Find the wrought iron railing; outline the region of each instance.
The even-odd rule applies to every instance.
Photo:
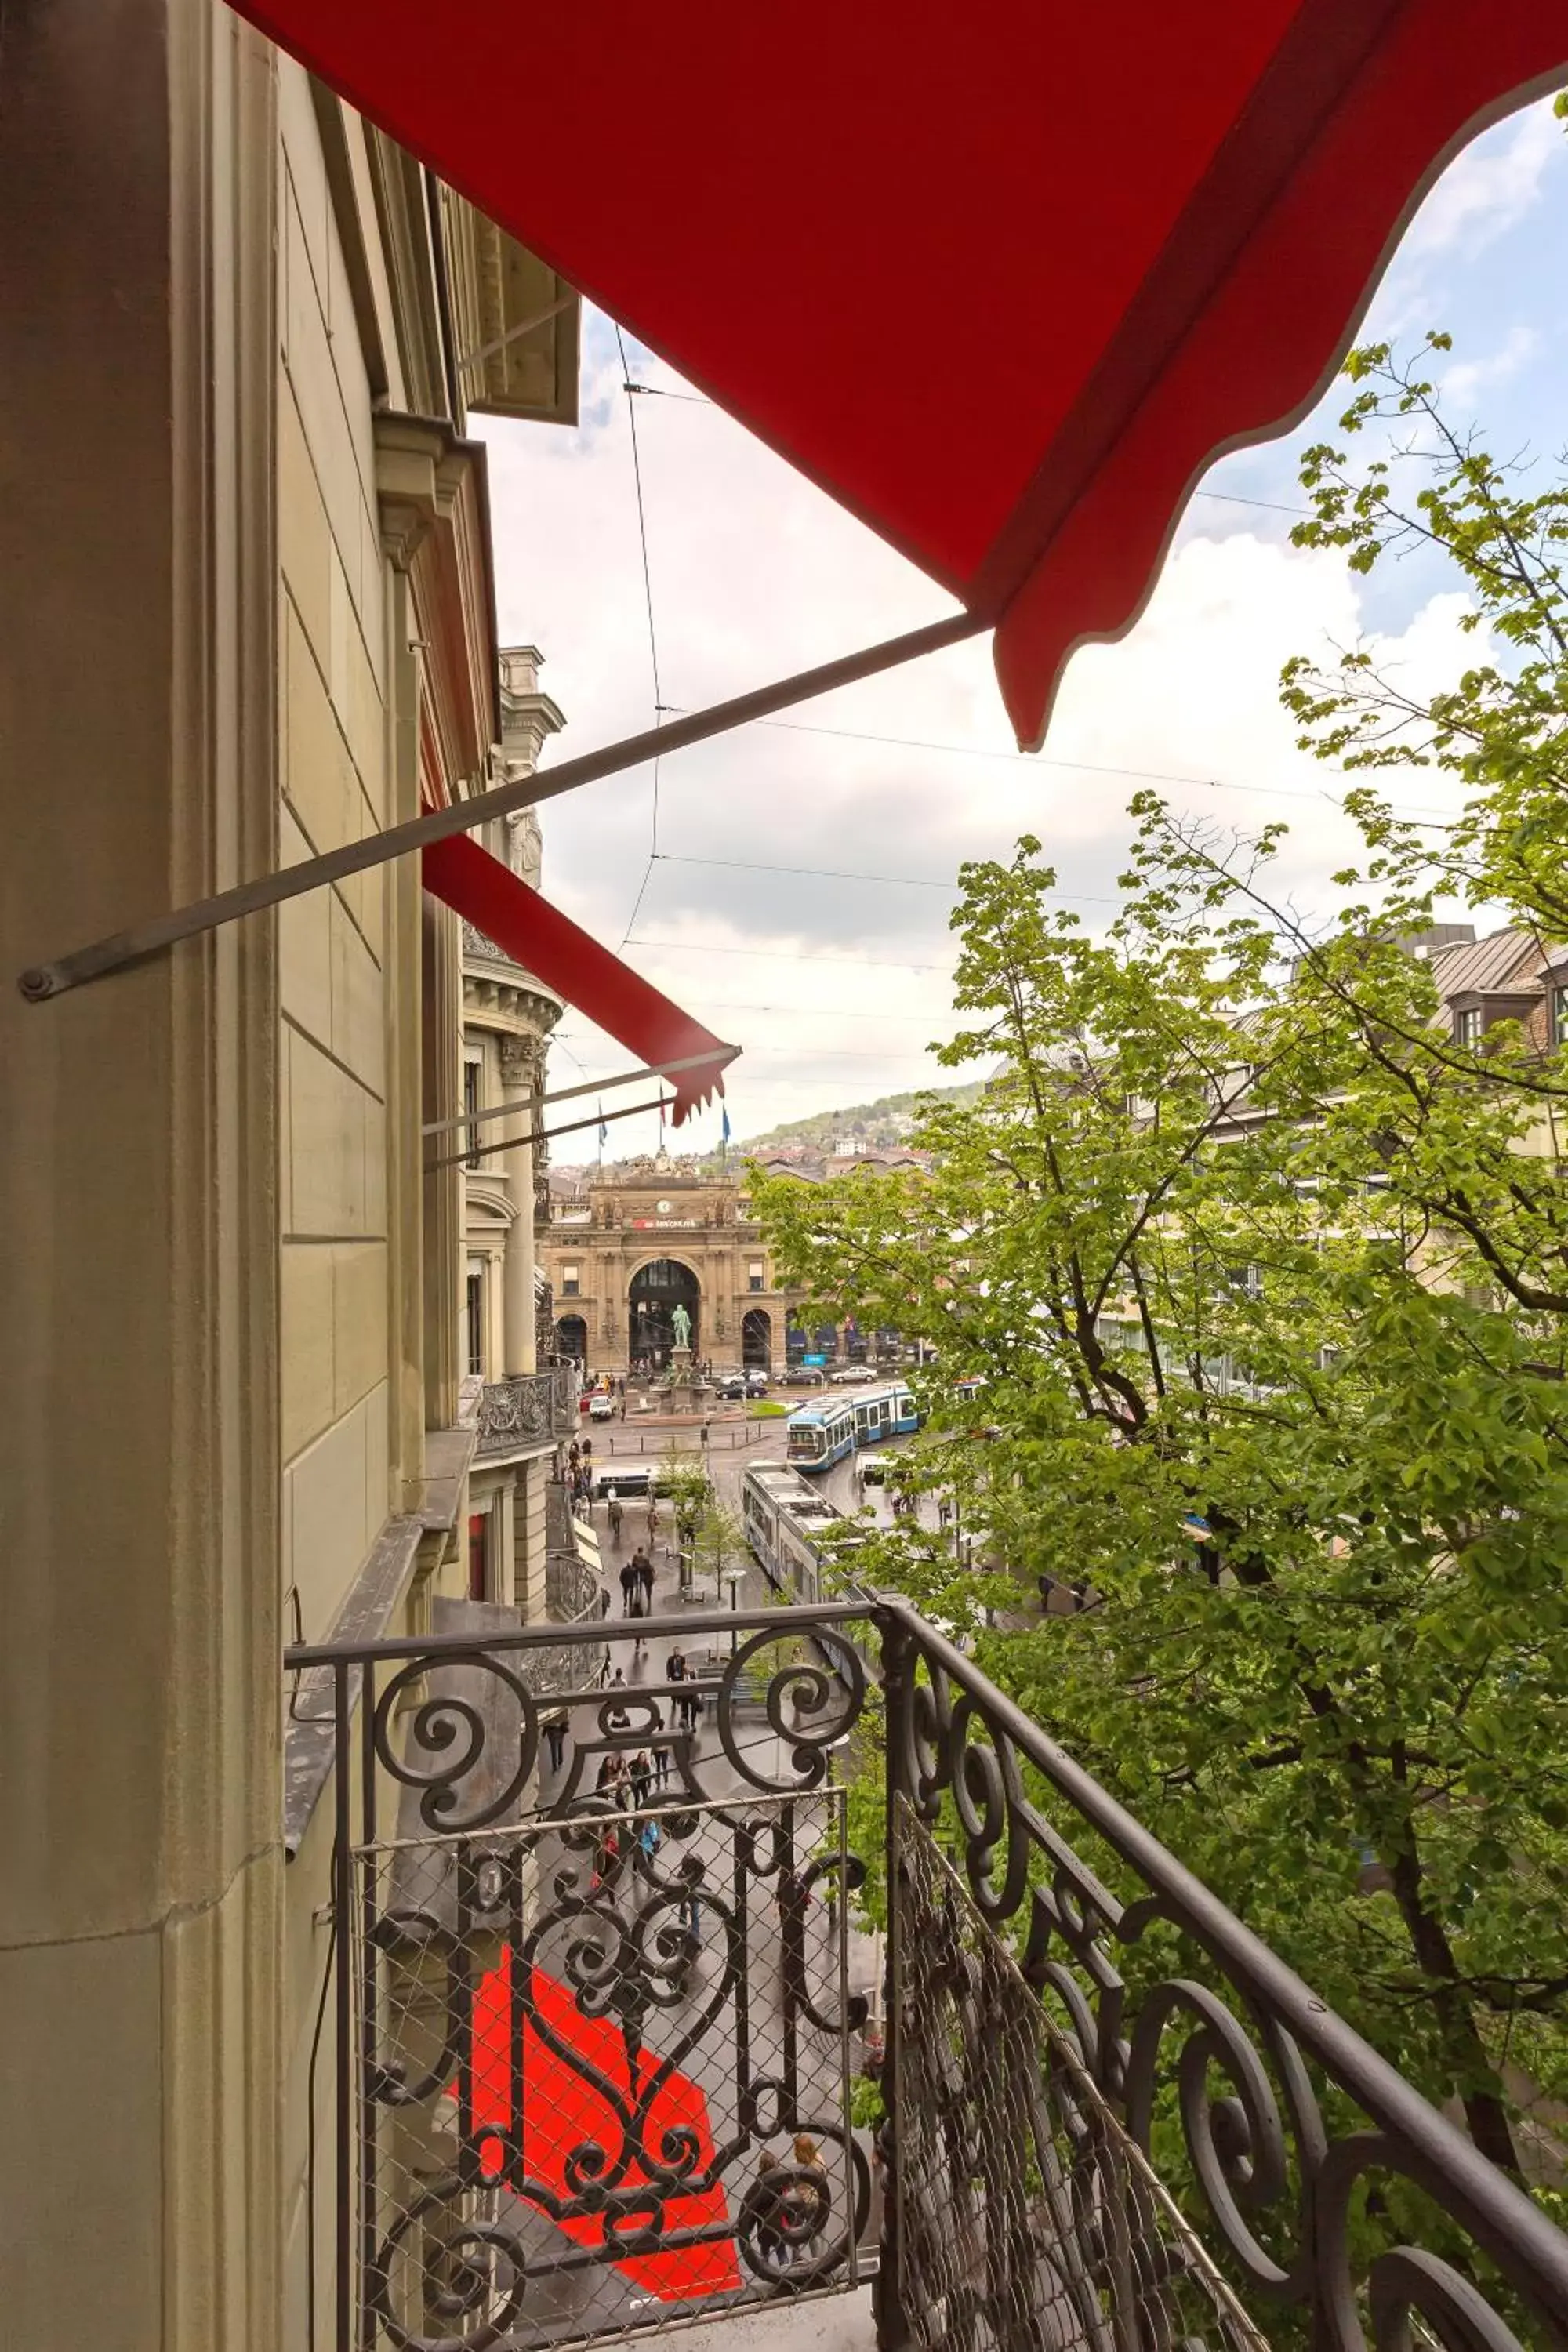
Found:
[[[839,2291],[874,2268],[879,2343],[888,2350],[1304,2347],[1304,2352],[1502,2352],[1568,2343],[1568,2239],[955,1648],[897,1599],[521,1630],[479,1653],[457,1641],[289,1652],[289,1666],[331,1668],[337,1722],[338,2339],[341,2350],[585,2342],[744,2303]],[[846,1918],[870,1863],[886,1895],[886,2046],[868,2042],[849,1983]],[[604,1644],[626,1664],[628,1687],[537,1688],[540,1652]],[[855,1854],[834,1769],[841,1754],[863,1795],[885,1798],[881,1852]],[[440,1667],[459,1663],[489,1679],[495,1705],[440,1695]],[[638,1680],[633,1645],[657,1639],[659,1664]],[[663,1677],[672,1643],[691,1671]]]
[[[480,1397],[477,1454],[480,1458],[514,1450],[522,1444],[575,1434],[578,1420],[577,1377],[574,1367],[558,1366],[533,1373],[512,1375],[498,1381],[485,1382]]]

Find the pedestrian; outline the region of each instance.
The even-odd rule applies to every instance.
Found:
[[[658,1821],[651,1818],[642,1825],[639,1834],[639,1843],[646,1864],[651,1868],[655,1862],[661,1838],[661,1832]]]
[[[640,1628],[640,1622],[647,1615],[647,1604],[640,1581],[632,1595],[628,1612],[629,1616],[639,1622],[639,1628],[634,1642],[634,1660],[640,1659],[644,1649],[644,1637]]]
[[[556,1716],[545,1723],[544,1735],[552,1770],[558,1775],[563,1769],[563,1750],[565,1733],[564,1719]]]
[[[644,1614],[651,1614],[655,1582],[655,1570],[650,1558],[645,1552],[639,1556],[637,1564]]]
[[[945,1494],[938,1497],[937,1511],[939,1530],[945,1531],[951,1524],[952,1517],[952,1505],[951,1500]]]
[[[568,1454],[568,1474],[574,1478],[580,1464],[581,1456],[581,1447],[578,1440],[574,1438],[571,1443]]]
[[[619,1860],[619,1841],[616,1829],[612,1826],[605,1831],[596,1844],[595,1867],[590,1889],[595,1892],[614,1874]]]
[[[806,2233],[809,2241],[819,2238],[826,2225],[832,2205],[826,2168],[816,2141],[809,2134],[802,2132],[795,2135],[793,2146],[795,2166],[807,2176],[807,2182],[802,2185],[806,2209],[802,2218],[810,2220]]]
[[[661,1790],[668,1784],[670,1765],[670,1750],[663,1722],[656,1711],[654,1730],[653,1764],[655,1784]]]
[[[626,1687],[624,1671],[618,1667],[614,1672],[609,1689],[610,1706],[605,1717],[606,1728],[615,1731],[623,1731],[629,1727],[629,1719],[625,1704]]]
[[[659,1514],[657,1496],[650,1492],[647,1506],[647,1541],[650,1548],[657,1539],[659,1530]]]
[[[629,1769],[629,1779],[633,1807],[640,1811],[647,1802],[651,1789],[653,1775],[651,1761],[646,1750],[640,1750],[633,1757]]]
[[[612,1491],[609,1498],[607,1514],[609,1529],[613,1544],[617,1549],[620,1546],[624,1514],[623,1507],[617,1493]]]
[[[777,2270],[787,2257],[787,2242],[780,2221],[785,2200],[784,2170],[778,2158],[768,2149],[762,2150],[756,2175],[748,2188],[741,2207],[740,2224],[742,2233],[749,2228],[753,2232],[758,2254],[766,2268]]]
[[[632,1558],[624,1564],[619,1572],[619,1582],[623,1596],[623,1615],[629,1618],[634,1612],[634,1604],[640,1589],[640,1579],[638,1566],[641,1552],[634,1552]]]

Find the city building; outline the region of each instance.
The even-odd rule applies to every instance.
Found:
[[[665,1368],[672,1342],[671,1315],[678,1303],[691,1316],[693,1355],[719,1369],[739,1367],[777,1372],[805,1360],[829,1369],[895,1353],[899,1335],[863,1329],[853,1320],[808,1326],[803,1319],[805,1293],[779,1283],[762,1228],[753,1217],[743,1175],[685,1171],[667,1157],[552,1175],[548,1188],[548,1222],[540,1224],[539,1257],[551,1291],[555,1349],[594,1373],[626,1374]],[[850,1170],[819,1159],[769,1169],[813,1181]],[[856,1155],[851,1166],[921,1166],[919,1154]]]
[[[528,1618],[545,1607],[547,1541],[546,1496],[558,1444],[547,1411],[533,1409],[542,1281],[535,1253],[535,1189],[543,1185],[544,1148],[514,1139],[538,1129],[546,1043],[562,1010],[559,998],[466,919],[462,924],[462,1108],[475,1122],[461,1129],[465,1252],[461,1350],[466,1375],[485,1384],[477,1459],[470,1477],[464,1562],[469,1599],[516,1604]],[[563,714],[538,685],[542,658],[536,647],[504,648],[500,656],[501,763],[509,776],[532,772],[544,741],[564,724]],[[541,829],[534,811],[526,809],[487,827],[481,837],[511,870],[536,889],[542,877]],[[492,1116],[513,1105],[514,1118]]]
[[[765,1368],[784,1362],[789,1299],[774,1280],[770,1255],[738,1177],[682,1174],[658,1159],[589,1172],[551,1201],[549,1221],[540,1234],[540,1256],[551,1290],[558,1349],[595,1372],[626,1373],[666,1366],[673,1341],[672,1314],[679,1304],[690,1315],[692,1355],[717,1367],[742,1365]]]
[[[532,210],[594,223],[648,332],[666,290],[723,340],[754,335],[784,440],[808,399],[872,423],[883,479],[906,446],[977,562],[1004,520],[924,431],[884,422],[900,386],[957,419],[943,368],[973,372],[965,339],[889,368],[865,320],[906,311],[883,204],[868,224],[830,178],[847,150],[813,109],[847,99],[863,184],[890,185],[878,136],[949,152],[972,58],[879,39],[879,105],[860,77],[817,70],[804,91],[763,16],[684,46],[666,19],[122,0],[8,10],[1,79],[5,929],[28,985],[0,990],[0,1493],[6,1549],[0,2009],[6,2031],[0,2291],[5,2338],[34,2352],[380,2352],[589,2339],[852,2282],[872,2166],[848,2116],[845,1979],[809,1979],[804,1912],[844,1921],[851,1885],[834,1755],[871,1689],[888,1727],[889,2040],[876,2063],[893,2127],[880,2143],[879,2336],[887,2347],[1001,2327],[1013,2340],[1253,2341],[1191,2212],[1265,2326],[1327,2343],[1369,2308],[1388,2342],[1434,2316],[1450,2340],[1503,2343],[1506,2325],[1448,2259],[1468,2239],[1534,2342],[1568,2332],[1568,2248],[1536,2208],[1124,1813],[941,1633],[882,1595],[828,1605],[774,1675],[710,1617],[706,1685],[716,1738],[681,1794],[697,1872],[634,1912],[628,1855],[539,1823],[540,1721],[571,1703],[572,1767],[640,1739],[598,1696],[608,1668],[596,1623],[544,1646],[531,1486],[542,1445],[576,1426],[569,1368],[528,1368],[535,1283],[520,1239],[552,1002],[523,967],[468,940],[400,835],[420,814],[468,808],[549,724],[533,662],[498,648],[483,447],[468,436],[479,408],[549,425],[576,414],[577,297],[552,268],[442,184],[526,172]],[[1300,11],[1305,105],[1246,34],[1240,67],[1217,37],[1202,46],[1202,89],[1145,73],[1152,210],[1104,176],[1141,241],[1127,284],[1158,340],[1134,341],[1102,215],[1045,236],[1014,202],[1030,268],[1091,248],[1119,353],[1085,450],[1078,386],[1016,369],[1029,414],[1067,417],[1073,513],[1102,577],[1097,448],[1116,458],[1180,357],[1178,458],[1144,477],[1189,480],[1201,452],[1277,410],[1206,416],[1210,299],[1304,275],[1266,240],[1331,181],[1344,261],[1314,306],[1302,383],[1331,343],[1428,157],[1560,56],[1542,11],[1539,37],[1427,38],[1417,74],[1384,39],[1429,9],[1320,40],[1321,11]],[[662,1171],[648,1173],[651,1220],[604,1278],[600,1334],[622,1350],[696,1285],[696,1338],[736,1355],[784,1302],[740,1203],[729,1264],[702,1270]],[[938,209],[911,242],[921,285],[990,247],[980,169],[929,184]],[[711,1933],[726,1886],[750,1888],[782,2032],[752,2046],[751,1936]],[[782,337],[776,289],[835,284],[879,372],[857,380],[826,310]],[[640,2064],[676,2002],[729,2003],[689,2076]],[[784,257],[760,233],[770,191],[793,231],[805,213],[777,153],[810,153],[824,175],[813,250]],[[595,2048],[651,2121],[635,2151],[597,2074],[541,2133],[541,2076],[557,2088]],[[546,1494],[546,1606],[578,1617],[590,1550]],[[1050,54],[973,84],[1019,92],[1031,154],[1050,158]],[[1097,365],[1102,334],[1048,287],[1016,315]],[[668,190],[693,169],[725,247],[684,248]],[[1050,582],[1051,627],[1065,634],[1115,619],[1081,576]],[[1119,493],[1134,596],[1165,493]],[[1058,476],[1009,559],[1017,602],[1061,510]],[[1154,2194],[1179,2096],[1197,2170]],[[760,2142],[797,2129],[787,2179],[753,2194]],[[1049,2020],[995,1931],[1038,1958],[1061,1996]],[[542,1911],[573,1939],[561,1978],[536,1981]],[[1037,480],[1036,448],[1000,439],[1006,403],[984,422],[1020,484]],[[141,928],[244,887],[249,911]],[[526,820],[492,845],[515,877],[536,853]],[[284,26],[331,79],[315,80],[252,26]],[[489,1538],[475,1598],[476,1492],[511,1530]],[[552,2074],[521,2009],[556,2002]],[[1444,2252],[1369,2240],[1384,2213]],[[1034,1797],[1086,1825],[1082,1863]],[[1112,54],[1103,118],[1126,110],[1124,54]],[[1292,358],[1284,315],[1240,328]],[[612,201],[586,191],[593,154],[614,154]],[[464,1168],[502,1127],[500,1178]],[[280,869],[310,869],[297,896],[267,895]],[[547,2196],[528,2181],[541,2140],[553,2167]]]
[[[354,875],[42,1006],[3,991],[5,1356],[0,1465],[11,1565],[0,1765],[11,1790],[0,1867],[0,1993],[7,2025],[3,2333],[35,2347],[308,2347],[331,2341],[333,1966],[333,1726],[307,1675],[279,1685],[287,1642],[427,1632],[469,1603],[470,1461],[483,1448],[479,1513],[501,1515],[485,1599],[543,1606],[542,1471],[575,1402],[533,1356],[532,1178],[525,1146],[479,1178],[420,1135],[461,1117],[466,1061],[481,1062],[480,1093],[531,1109],[553,999],[470,940],[406,859]],[[470,406],[555,423],[575,415],[577,299],[548,270],[227,9],[195,0],[139,0],[8,26],[0,174],[7,260],[7,440],[27,457],[5,505],[7,606],[5,700],[12,814],[5,865],[5,935],[26,961],[469,796],[557,722],[523,652],[497,667],[484,448],[465,434]],[[488,1320],[472,1380],[464,1250],[484,1268]],[[537,865],[537,829],[520,822],[512,855]],[[67,2290],[84,2245],[96,2249],[90,2286]]]

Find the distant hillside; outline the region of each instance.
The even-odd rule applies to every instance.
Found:
[[[825,1153],[843,1150],[888,1149],[907,1141],[914,1125],[919,1094],[913,1091],[890,1095],[868,1103],[824,1112],[777,1126],[763,1134],[747,1139],[742,1148],[746,1153],[759,1153],[794,1143]],[[984,1080],[950,1087],[919,1090],[960,1106],[976,1100],[983,1091]]]

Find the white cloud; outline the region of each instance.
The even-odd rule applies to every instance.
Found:
[[[1452,410],[1471,408],[1479,391],[1504,383],[1518,375],[1540,350],[1541,337],[1533,328],[1516,324],[1500,349],[1482,359],[1457,362],[1447,370],[1441,378],[1441,390],[1446,404]]]
[[[1547,100],[1534,104],[1479,138],[1455,160],[1426,197],[1408,231],[1402,257],[1417,261],[1453,252],[1472,258],[1521,221],[1541,199],[1548,166],[1561,154],[1564,136]]]
[[[1085,648],[1068,669],[1042,760],[1015,754],[984,643],[974,642],[663,762],[655,861],[650,772],[616,779],[545,806],[545,886],[580,922],[618,949],[640,896],[629,960],[746,1053],[730,1081],[737,1137],[802,1113],[938,1078],[923,1047],[950,1032],[951,883],[962,858],[1006,855],[1021,831],[1039,835],[1088,927],[1107,919],[1131,835],[1125,803],[1144,778],[1164,776],[1171,803],[1247,833],[1276,818],[1291,826],[1279,884],[1307,909],[1324,904],[1327,877],[1354,853],[1354,835],[1332,803],[1343,782],[1297,751],[1276,688],[1286,657],[1357,643],[1369,609],[1402,623],[1375,650],[1426,689],[1477,652],[1459,632],[1460,600],[1439,593],[1404,618],[1425,577],[1356,582],[1335,556],[1290,549],[1277,524],[1239,522],[1238,509],[1193,509],[1140,625],[1121,646]],[[662,699],[689,709],[918,625],[951,608],[931,583],[716,409],[701,402],[652,397],[637,402]],[[502,637],[540,644],[569,730],[550,752],[555,761],[647,726],[654,703],[627,415],[614,344],[598,321],[591,334],[579,433],[488,425]],[[1560,131],[1535,108],[1461,157],[1420,213],[1405,256],[1405,286],[1447,297],[1444,268],[1500,236],[1535,205]],[[1451,367],[1447,390],[1458,402],[1529,364],[1534,338],[1521,330],[1485,359]],[[625,1066],[625,1053],[568,1013],[564,1045],[595,1076]],[[1440,779],[1398,786],[1426,814],[1452,805]],[[648,1149],[652,1127],[626,1121],[610,1149]],[[637,373],[673,392],[679,381],[638,353]]]

